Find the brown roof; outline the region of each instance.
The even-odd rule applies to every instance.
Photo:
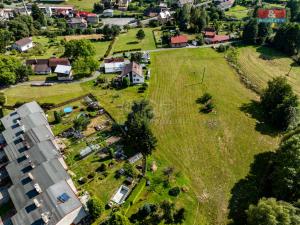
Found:
[[[48,64],[48,59],[29,59],[27,60],[26,61],[26,65],[33,65],[44,64]]]
[[[120,57],[116,57],[118,58],[112,58],[104,59],[104,63],[109,63],[120,62],[124,62],[125,61],[124,58]]]
[[[70,62],[68,58],[50,58],[49,61],[49,66],[52,67],[56,67],[58,65],[70,65]]]
[[[20,45],[18,46],[23,46],[28,44],[32,42],[32,38],[31,37],[27,37],[22,39],[21,39],[15,42],[15,44]]]
[[[38,64],[34,66],[34,71],[35,73],[46,72],[50,72],[50,68],[49,68],[48,64]]]
[[[141,76],[143,76],[142,66],[136,63],[136,62],[132,62],[129,64],[127,64],[122,72],[121,76],[127,75],[128,73],[133,72]]]

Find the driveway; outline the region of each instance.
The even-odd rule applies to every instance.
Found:
[[[123,26],[127,24],[131,21],[135,20],[135,18],[103,18],[101,19],[105,26],[106,24],[110,25],[114,25]]]

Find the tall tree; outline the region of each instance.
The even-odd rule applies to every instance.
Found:
[[[287,129],[290,124],[295,118],[293,118],[294,112],[297,108],[298,104],[298,99],[297,95],[293,92],[292,88],[287,82],[286,78],[282,77],[278,77],[268,82],[268,86],[263,92],[261,96],[261,105],[264,112],[265,118],[267,120],[273,125],[278,128],[283,130]]]
[[[13,37],[12,38],[12,33],[10,31],[2,29],[0,29],[0,53],[4,53],[6,50],[6,48],[9,44]]]
[[[243,35],[242,37],[244,42],[248,44],[255,44],[257,40],[258,32],[258,24],[256,19],[252,19],[247,23],[245,25],[243,31]]]
[[[268,23],[259,23],[258,26],[258,32],[257,39],[257,43],[262,44],[264,44],[269,37],[270,37],[272,29],[271,31],[271,25]]]
[[[31,15],[33,19],[34,20],[40,23],[40,25],[45,26],[47,22],[46,23],[46,18],[44,14],[41,9],[40,9],[36,3],[35,2],[32,6],[32,11]]]
[[[300,199],[300,135],[296,134],[281,143],[279,150],[277,150],[273,165],[274,169],[273,173],[271,174],[272,188],[272,195],[278,199],[290,202],[297,201],[295,200]]]
[[[75,60],[81,57],[87,57],[94,56],[95,54],[95,49],[94,47],[89,40],[85,40],[84,39],[80,40],[72,40],[66,43],[65,46],[65,50],[64,54],[65,56],[70,58],[73,60]]]
[[[257,205],[251,205],[247,211],[248,218],[247,219],[248,225],[285,225],[295,225],[300,224],[300,209],[295,207],[289,203],[281,201],[277,201],[273,198],[268,199],[262,198]]]
[[[131,113],[128,114],[125,124],[126,135],[125,136],[126,143],[133,149],[140,150],[143,154],[148,155],[152,153],[156,146],[157,140],[153,134],[151,130],[149,125],[150,121],[153,117],[152,107],[150,106],[148,101],[144,100],[138,102],[134,102]]]
[[[139,29],[136,35],[136,38],[140,40],[144,39],[145,37],[145,33],[143,29]]]

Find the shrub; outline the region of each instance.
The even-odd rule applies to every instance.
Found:
[[[125,88],[129,86],[130,86],[130,81],[127,77],[123,79],[122,82],[122,87]]]
[[[55,111],[54,112],[55,123],[60,123],[61,121],[61,114],[59,112]]]
[[[212,101],[207,102],[201,109],[201,112],[206,113],[208,113],[212,111],[215,107]]]
[[[180,194],[180,188],[178,187],[174,187],[169,190],[169,195],[172,196],[176,197],[177,196]]]
[[[97,169],[96,171],[98,172],[102,172],[106,171],[107,167],[106,164],[102,163]]]
[[[94,197],[92,198],[87,202],[87,206],[90,214],[92,218],[93,219],[95,220],[96,219],[100,216],[103,210],[103,205],[102,203],[98,198]]]
[[[212,99],[212,95],[208,93],[204,93],[203,96],[197,99],[197,103],[204,104],[205,104]]]
[[[95,172],[90,172],[92,173],[88,174],[88,179],[91,179],[95,177]]]

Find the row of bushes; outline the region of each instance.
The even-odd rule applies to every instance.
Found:
[[[137,49],[131,49],[118,51],[114,51],[113,54],[123,53],[135,51],[140,51],[143,49],[139,48],[135,48]]]
[[[108,48],[105,53],[103,57],[104,58],[105,58],[109,55],[114,43],[115,43],[116,38],[113,38],[108,47]]]

